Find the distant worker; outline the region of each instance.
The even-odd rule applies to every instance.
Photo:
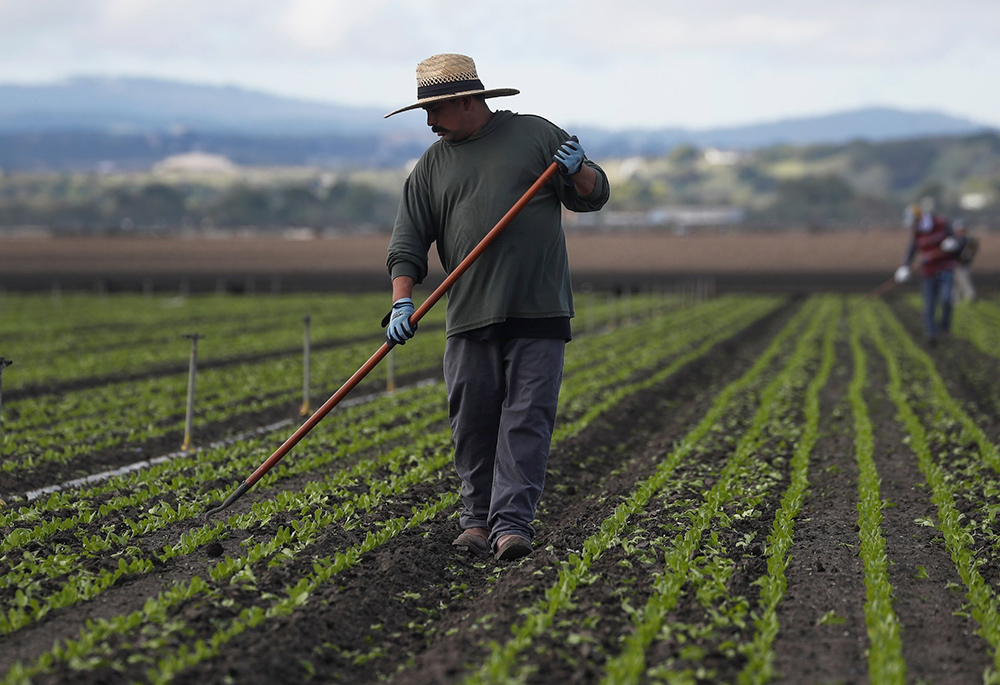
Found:
[[[911,236],[901,266],[897,268],[894,277],[897,283],[903,283],[910,278],[910,265],[919,251],[921,264],[921,290],[923,302],[923,322],[927,343],[933,346],[950,331],[952,308],[953,273],[960,245],[946,219],[933,213],[933,202],[926,197],[920,205],[914,205],[908,208],[904,220],[905,225],[911,230]],[[940,305],[940,319],[936,316]]]
[[[973,302],[976,298],[976,292],[972,280],[970,267],[978,250],[978,240],[974,237],[969,235],[964,220],[956,220],[953,224],[953,229],[960,246],[954,271],[954,293],[953,302],[957,303],[963,300]]]
[[[577,139],[541,117],[488,108],[487,98],[518,94],[516,89],[486,89],[479,79],[474,61],[465,55],[439,53],[417,64],[417,102],[385,116],[421,107],[426,113],[426,123],[440,138],[425,151],[405,181],[387,256],[393,302],[385,335],[391,344],[403,344],[414,335],[412,291],[428,274],[428,251],[434,242],[444,268],[450,273],[555,160],[560,173],[541,189],[470,268],[453,284],[448,297],[444,372],[455,451],[454,464],[461,481],[460,534],[452,544],[468,552],[509,560],[530,554],[534,535],[532,523],[543,488],[562,375],[565,343],[571,339],[570,319],[574,313],[567,249],[561,219],[562,206],[577,212],[597,211],[610,199],[606,174],[586,156]]]

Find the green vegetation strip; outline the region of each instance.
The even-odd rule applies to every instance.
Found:
[[[954,487],[949,476],[935,460],[930,448],[927,431],[909,400],[907,379],[903,377],[895,351],[884,338],[879,321],[887,322],[891,333],[899,335],[901,329],[894,324],[895,318],[884,304],[874,303],[861,311],[865,328],[885,360],[889,374],[889,394],[909,435],[911,448],[917,457],[919,467],[931,489],[931,500],[937,508],[938,516],[937,528],[941,533],[953,562],[966,588],[966,597],[970,603],[972,616],[980,625],[979,634],[994,648],[993,661],[994,669],[1000,669],[1000,618],[996,593],[978,570],[981,563],[971,547],[974,543],[974,537],[961,523],[963,515],[956,509]]]
[[[842,310],[839,299],[836,306],[827,314],[827,328],[824,335],[820,368],[807,387],[803,409],[805,422],[790,463],[790,483],[784,494],[767,541],[765,552],[767,560],[767,574],[760,579],[760,593],[755,624],[756,631],[752,642],[743,650],[748,662],[739,676],[740,683],[763,683],[775,678],[773,644],[778,632],[777,606],[784,596],[787,588],[786,570],[790,559],[789,554],[793,540],[794,526],[809,487],[809,467],[811,452],[819,434],[820,408],[819,394],[828,381],[835,359],[835,343]]]
[[[864,609],[870,645],[868,652],[869,676],[872,683],[906,683],[906,664],[902,654],[902,644],[898,619],[893,609],[893,591],[889,576],[885,540],[881,533],[883,503],[880,494],[880,480],[874,459],[874,434],[864,397],[867,375],[867,358],[861,343],[857,307],[861,306],[856,301],[850,317],[850,340],[855,370],[847,393],[855,425],[855,451],[859,474],[858,480],[859,500],[857,505],[860,546],[859,553],[865,572],[866,600]]]

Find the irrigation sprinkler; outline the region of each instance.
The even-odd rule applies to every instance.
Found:
[[[311,413],[310,400],[310,332],[311,316],[307,315],[303,317],[304,327],[304,353],[303,376],[303,402],[300,408],[300,416],[307,416]]]
[[[199,339],[205,337],[197,333],[191,334],[183,334],[182,337],[190,339],[192,344],[191,349],[189,371],[189,376],[184,440],[181,449],[183,452],[192,451],[192,442],[191,440],[196,371],[197,363],[197,344]]]
[[[387,357],[387,371],[386,390],[388,393],[392,393],[396,391],[395,372],[395,355],[391,350]]]
[[[205,516],[210,516],[229,507],[244,494],[279,461],[338,404],[387,355],[394,345],[387,341],[311,416],[267,459],[249,476],[239,486],[221,505],[206,512]],[[410,324],[416,324],[444,295],[450,288],[468,269],[499,235],[510,222],[551,178],[558,171],[558,164],[553,161],[532,185],[483,238],[479,243],[410,316]]]

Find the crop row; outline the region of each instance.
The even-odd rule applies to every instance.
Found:
[[[382,334],[377,324],[387,300],[387,295],[305,295],[237,298],[217,295],[180,298],[157,298],[123,295],[102,299],[73,296],[57,305],[44,296],[8,296],[1,305],[5,322],[2,356],[19,361],[17,371],[8,375],[7,388],[15,391],[23,387],[92,379],[96,382],[129,374],[166,374],[187,367],[189,344],[180,335],[197,332],[205,337],[199,347],[199,363],[209,364],[252,356],[277,357],[296,354],[303,345],[303,316],[310,316],[310,340],[317,349],[360,339],[377,342]],[[580,314],[577,328],[590,330],[682,305],[679,296],[642,294],[608,298],[592,292],[577,297]],[[444,307],[432,309],[423,321],[424,328],[443,325]]]
[[[205,337],[198,349],[201,364],[248,355],[291,353],[302,348],[304,315],[311,316],[311,338],[316,346],[363,336],[378,339],[378,310],[385,305],[385,296],[333,296],[322,299],[312,296],[237,298],[213,296],[163,300],[123,295],[112,298],[81,300],[85,324],[92,315],[97,320],[81,330],[81,315],[67,316],[68,303],[56,309],[41,300],[42,311],[28,311],[7,323],[18,334],[4,341],[4,355],[18,360],[20,369],[9,380],[11,389],[92,378],[98,379],[129,374],[175,372],[186,367],[190,345],[181,335],[197,332]],[[32,331],[31,321],[64,321],[46,331]],[[59,316],[44,316],[44,310],[51,310]],[[444,320],[439,311],[435,319]]]
[[[30,469],[45,463],[67,464],[77,457],[131,445],[137,446],[165,435],[178,435],[183,431],[187,381],[184,375],[128,383],[124,382],[52,396],[31,398],[9,403],[16,416],[4,422],[3,446],[10,456],[3,465],[4,470]],[[253,416],[275,408],[299,406],[302,398],[301,355],[268,362],[252,362],[228,367],[202,370],[198,375],[195,405],[195,438],[200,427],[228,421],[241,415]],[[332,380],[343,381],[356,370],[356,360],[365,358],[379,342],[358,343],[314,353],[310,361],[314,387],[328,388]],[[429,335],[394,352],[396,373],[402,375],[416,373],[435,374],[432,370],[440,359],[441,343],[438,336]],[[372,374],[364,385],[369,391],[385,384],[384,374]]]
[[[325,511],[330,509],[330,498],[337,495],[336,487],[330,483],[330,477],[326,477],[322,486],[314,483],[314,488],[327,489],[320,493],[313,491],[309,492],[305,490],[297,495],[291,495],[286,492],[282,492],[283,504],[283,510],[287,512],[294,511],[300,512],[301,516],[293,521],[290,526],[283,529],[294,533],[286,532],[284,536],[291,536],[299,540],[308,540],[306,529],[307,511],[311,511],[310,507],[318,506],[317,499],[321,500]],[[227,559],[219,565],[224,565],[223,569],[212,574],[211,583],[217,583],[228,576],[235,577],[248,569],[250,565],[258,562],[274,553],[278,546],[283,551],[288,550],[293,556],[296,552],[295,545],[280,547],[292,539],[284,540],[279,532],[270,543],[259,543],[271,545],[267,551],[252,552],[258,556],[252,560],[250,555],[241,558],[242,562]],[[737,329],[753,320],[754,316],[752,312],[756,308],[756,316],[760,316],[768,310],[773,308],[775,302],[768,302],[763,305],[759,304],[748,306],[738,305],[732,308],[730,327]],[[179,545],[186,549],[191,549],[193,545],[203,544],[213,535],[217,535],[219,531],[214,528],[204,527],[188,534],[186,540],[183,536]],[[295,476],[294,469],[288,468],[283,469],[279,468],[258,484],[258,488],[264,488],[265,492],[267,487],[275,484],[278,480]],[[447,449],[440,446],[436,449],[430,449],[431,454],[439,461],[426,462],[431,464],[430,470],[440,469],[447,461]],[[372,498],[372,488],[381,487],[377,484],[384,482],[383,474],[378,474],[378,478],[372,478],[368,480],[369,486],[369,494],[365,496],[367,500],[359,500],[361,506],[373,506],[377,503]],[[411,473],[418,473],[416,466],[412,466],[415,460],[420,461],[419,455],[403,455],[404,461],[409,460],[406,466]],[[259,522],[270,521],[272,516],[276,513],[255,512],[255,516],[246,515]],[[227,526],[237,529],[246,526],[246,520],[230,518]],[[314,532],[328,525],[329,521],[321,518],[318,522],[309,525]],[[572,376],[567,383],[567,396],[572,396],[573,391]],[[129,564],[137,564],[142,561],[134,556],[131,562],[126,562],[124,573],[128,572]],[[447,444],[447,430],[443,428],[439,435],[443,443]],[[345,501],[342,506],[350,505],[355,508],[359,506],[358,502]],[[308,447],[309,451],[322,449],[319,443]],[[347,490],[355,491],[353,487],[341,487],[340,494]],[[186,590],[176,596],[190,597],[190,593]],[[161,504],[157,509],[159,513],[164,513],[165,507]],[[39,662],[36,666],[44,670],[48,666]],[[31,599],[23,600],[27,606],[31,606]],[[134,566],[137,570],[142,571],[142,566]],[[174,511],[172,507],[167,506],[165,510]],[[420,478],[424,478],[427,473],[420,473]],[[729,330],[726,334],[731,335],[734,330]],[[345,508],[345,517],[350,515]],[[258,545],[253,550],[263,549]],[[225,455],[229,461],[232,455]],[[442,461],[441,453],[445,455]],[[717,324],[716,329],[722,328]],[[219,638],[212,638],[217,642]],[[586,348],[582,344],[581,349]],[[174,520],[180,520],[179,516]],[[298,524],[293,522],[298,520]],[[164,554],[168,554],[165,549]],[[316,521],[315,517],[311,520]]]
[[[858,306],[851,311],[849,336],[855,372],[847,392],[855,427],[855,456],[858,467],[858,505],[859,553],[864,566],[866,594],[865,611],[867,629],[871,645],[869,652],[869,673],[873,682],[906,683],[906,666],[903,658],[899,622],[892,605],[893,590],[889,576],[885,539],[881,532],[883,500],[880,491],[880,480],[874,456],[874,432],[864,396],[867,380],[867,356],[861,342]]]
[[[995,580],[984,577],[980,569],[1000,563],[1000,539],[994,531],[993,523],[1000,508],[1000,463],[997,446],[950,391],[931,358],[915,343],[885,305],[873,304],[861,311],[864,330],[884,360],[889,374],[889,394],[905,429],[910,447],[930,492],[930,499],[937,511],[936,524],[961,580],[972,616],[980,626],[979,633],[993,649],[993,671],[986,676],[992,681],[997,679],[1000,666],[1000,618]]]

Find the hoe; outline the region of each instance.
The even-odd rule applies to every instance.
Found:
[[[308,433],[386,356],[394,345],[387,341],[311,416],[265,461],[219,506],[206,512],[206,517],[225,510],[242,496],[279,461]],[[411,323],[415,325],[434,305],[472,264],[555,173],[559,165],[554,161],[484,237],[481,241],[410,316]]]

